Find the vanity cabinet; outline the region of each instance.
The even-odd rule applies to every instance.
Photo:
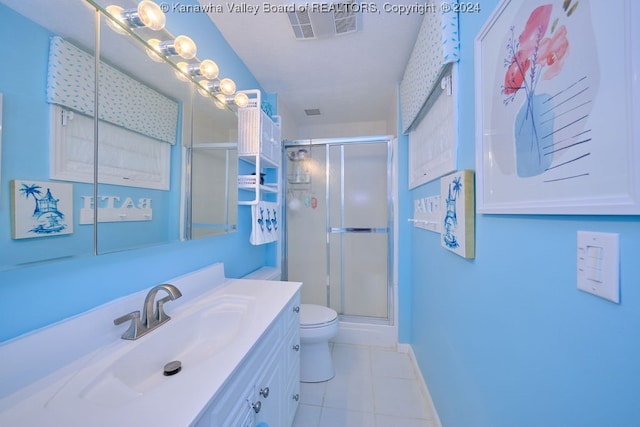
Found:
[[[273,194],[276,199],[280,189],[280,175],[279,171],[281,163],[281,125],[279,116],[269,117],[261,108],[260,90],[244,91],[249,97],[249,105],[238,109],[238,159],[250,165],[248,173],[241,171],[238,180],[238,189],[250,192],[250,196],[239,198],[239,205],[252,205],[264,199],[266,194]]]
[[[300,298],[298,291],[217,393],[193,425],[197,427],[254,427],[262,422],[271,427],[291,426],[298,405],[300,380],[299,313]]]

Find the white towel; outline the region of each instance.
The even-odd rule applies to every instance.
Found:
[[[252,206],[252,230],[250,238],[250,243],[254,245],[259,245],[269,243],[277,240],[279,235],[280,225],[280,212],[278,203],[261,201]]]

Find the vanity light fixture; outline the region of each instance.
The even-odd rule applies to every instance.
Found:
[[[247,95],[243,92],[237,92],[234,97],[234,101],[235,105],[241,108],[248,106],[249,102],[249,99]]]
[[[106,11],[114,18],[122,24],[132,28],[146,27],[156,31],[164,28],[166,21],[165,15],[159,6],[151,0],[143,0],[138,4],[137,8],[133,9],[125,10],[121,7],[116,5],[111,5],[106,7]],[[107,23],[109,27],[119,34],[127,34],[121,27],[121,26],[109,19]]]
[[[198,90],[202,96],[213,96],[214,103],[220,108],[226,108],[230,105],[241,107],[248,105],[249,99],[245,93],[236,93],[236,85],[234,81],[228,78],[218,79],[219,73],[219,67],[214,61],[207,59],[200,61],[196,58],[197,50],[195,42],[186,35],[180,35],[171,40],[162,40],[155,38],[147,39],[146,53],[153,61],[161,63],[166,61],[172,63],[179,70],[174,70],[176,77],[185,82],[193,81],[197,77],[205,78],[198,82]],[[104,10],[110,15],[107,21],[108,26],[117,33],[125,35],[129,32],[126,28],[133,29],[144,27],[154,30],[161,30],[165,27],[166,17],[159,5],[150,0],[142,0],[135,9],[126,10],[116,5],[107,6]],[[188,61],[194,59],[194,62],[174,62],[168,59],[173,56],[178,56]],[[164,36],[172,37],[170,32]]]
[[[219,90],[222,94],[227,95],[231,95],[235,94],[236,90],[236,86],[234,81],[228,78],[225,78],[219,81]]]
[[[183,73],[192,77],[201,76],[209,80],[217,79],[219,73],[219,69],[216,63],[212,60],[206,59],[199,63],[194,63],[178,62],[176,65]],[[184,81],[188,81],[187,77],[176,72],[178,78]]]
[[[221,80],[216,79],[211,81],[209,80],[203,80],[199,81],[199,84],[204,92],[205,95],[207,92],[215,95],[220,93],[224,95],[231,96],[235,94],[236,88],[235,82],[229,78],[225,78]]]
[[[201,95],[205,97],[209,96],[209,94],[211,94],[214,87],[213,83],[207,80],[201,80],[197,83],[199,84],[198,91]]]
[[[223,109],[228,105],[235,105],[238,107],[246,107],[249,103],[249,98],[244,92],[235,92],[235,83],[230,79],[226,78],[219,81],[217,80],[212,81],[204,80],[199,81],[199,86],[198,90],[201,95],[206,97],[214,94],[214,102],[217,107]]]
[[[179,35],[173,40],[161,41],[158,45],[157,49],[163,56],[179,56],[185,59],[192,59],[196,56],[197,48],[192,39],[184,35]]]
[[[226,105],[235,105],[240,108],[248,106],[250,101],[248,96],[242,92],[238,92],[233,95],[226,95],[222,93],[219,93],[215,96],[217,100],[216,105],[219,108],[224,109]]]
[[[164,62],[163,56],[175,56],[177,55],[185,59],[191,59],[196,56],[197,48],[193,40],[186,36],[180,35],[173,40],[163,41],[153,38],[148,40],[147,43],[152,49],[146,49],[148,56],[156,62]]]

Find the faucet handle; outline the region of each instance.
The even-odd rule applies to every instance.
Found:
[[[165,313],[163,308],[165,303],[174,300],[173,297],[168,295],[156,301],[156,311],[155,315],[156,319],[159,325],[169,320],[170,320],[170,316]]]
[[[122,334],[122,338],[125,339],[133,340],[139,337],[141,330],[140,311],[135,311],[114,319],[114,325],[119,325],[127,321],[131,321],[128,329]]]

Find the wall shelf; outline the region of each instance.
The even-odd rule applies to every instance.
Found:
[[[254,205],[263,200],[280,203],[281,184],[280,171],[282,151],[280,116],[269,117],[261,108],[261,95],[259,90],[242,91],[249,97],[249,105],[238,109],[238,159],[253,167],[243,169],[252,175],[240,175],[238,186],[240,192],[238,205]],[[264,183],[258,184],[259,178],[263,173]],[[251,192],[251,195],[241,194]]]

